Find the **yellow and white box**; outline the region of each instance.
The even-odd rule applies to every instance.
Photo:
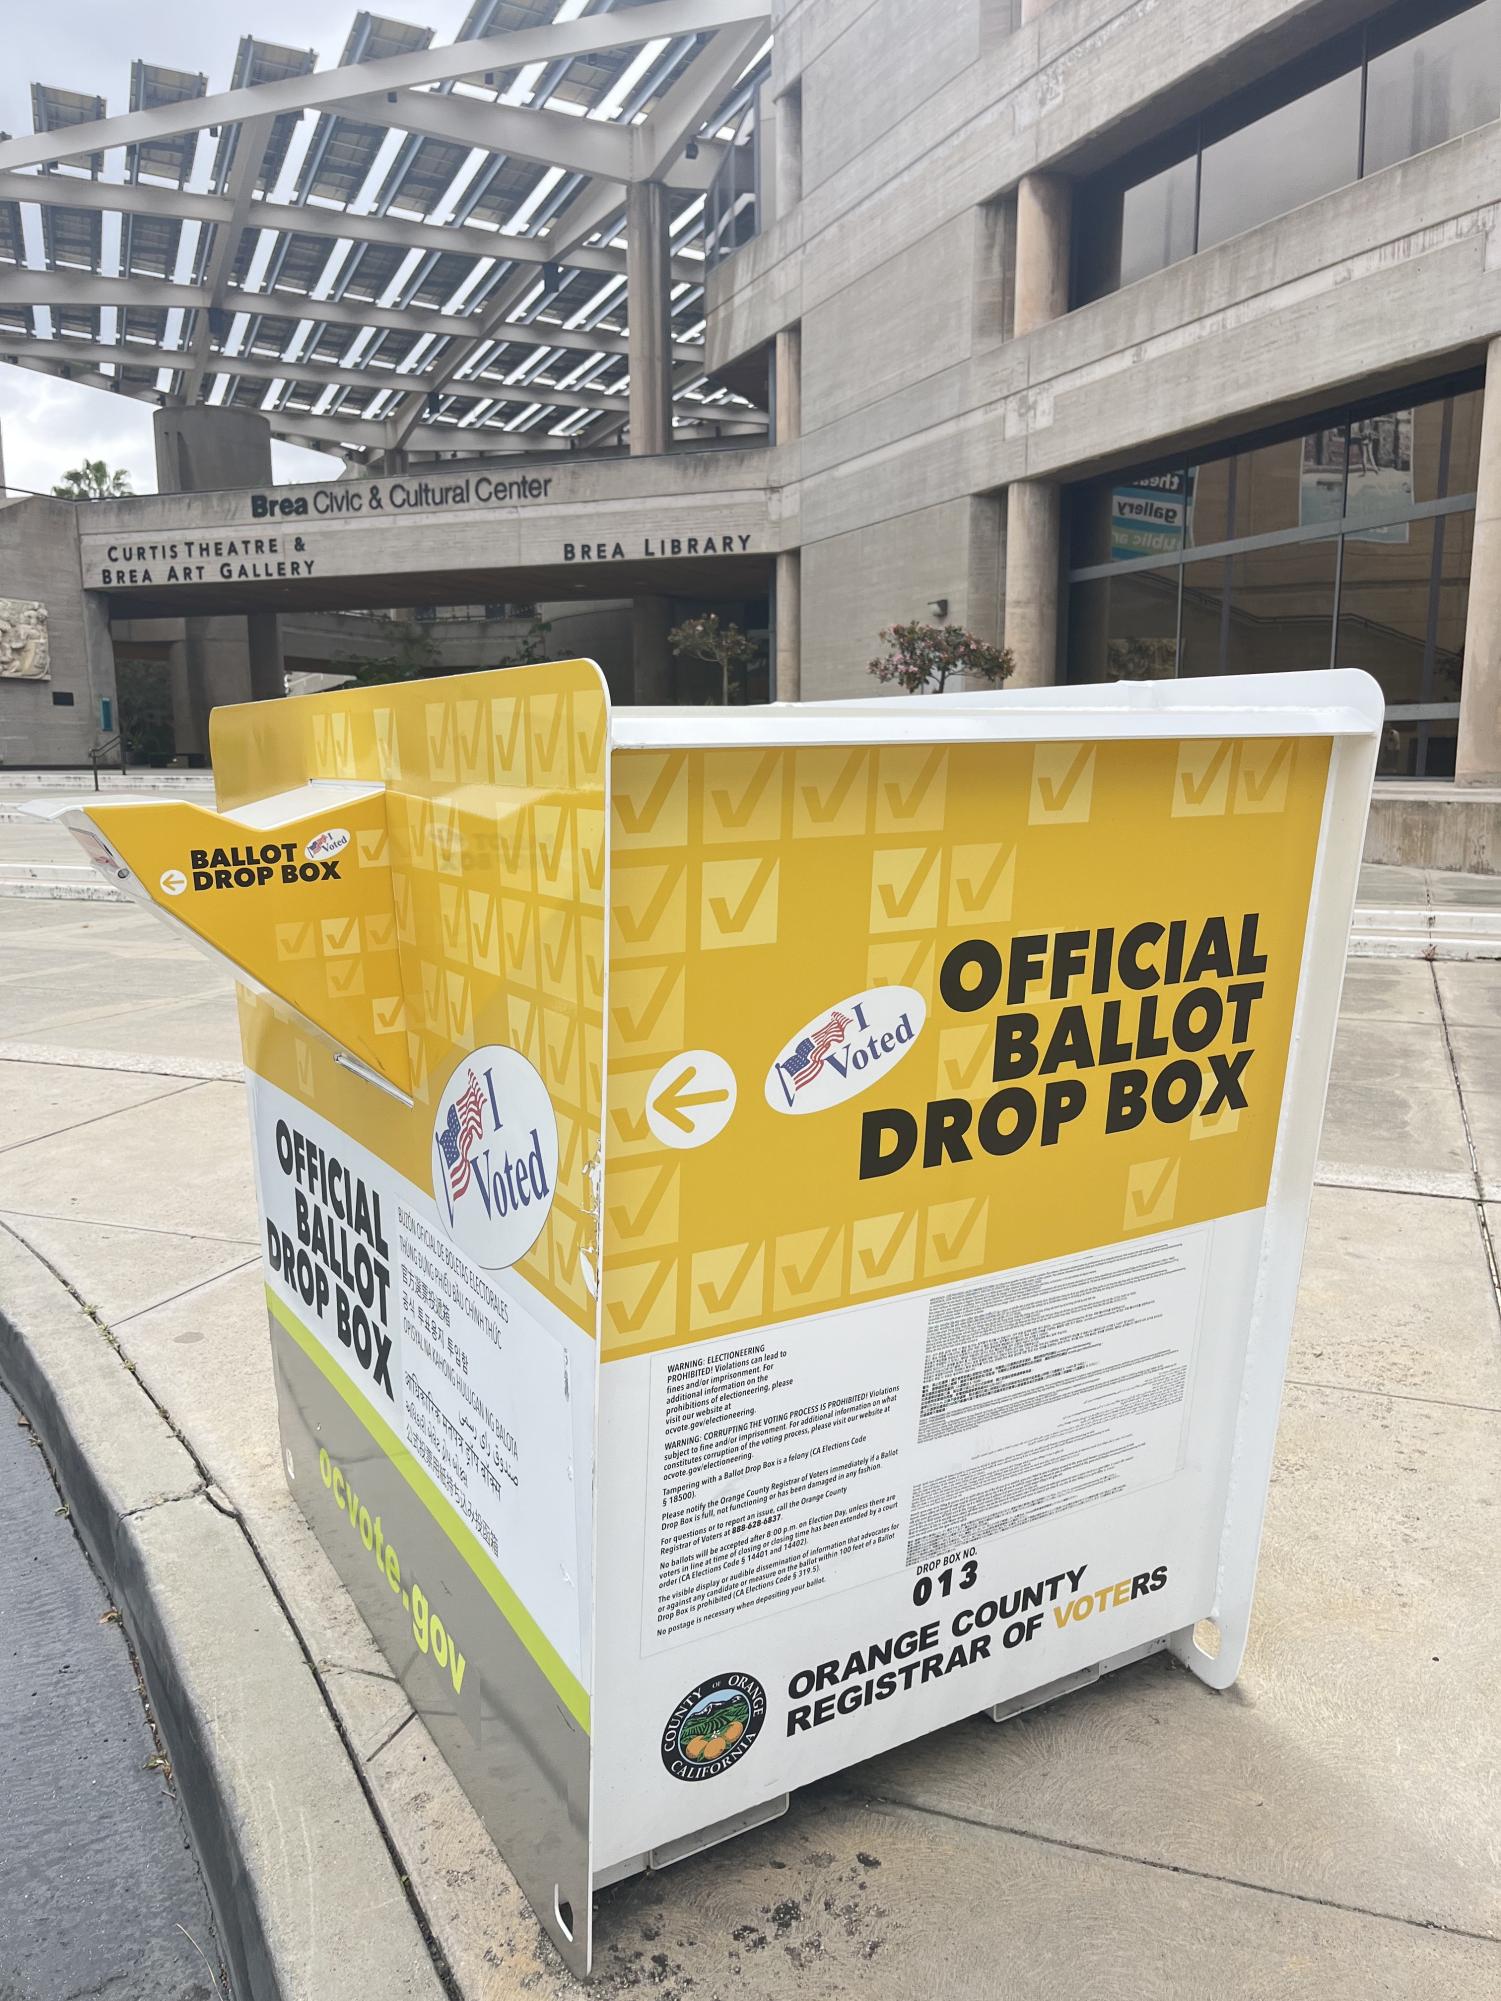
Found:
[[[1346,672],[737,710],[611,711],[598,669],[575,661],[216,711],[217,806],[120,800],[59,809],[104,872],[233,967],[240,997],[282,1444],[292,1491],[568,1964],[588,1971],[593,1890],[780,1812],[791,1789],[983,1710],[1003,1715],[1164,1646],[1214,1687],[1232,1682],[1241,1657],[1381,708],[1374,682]]]

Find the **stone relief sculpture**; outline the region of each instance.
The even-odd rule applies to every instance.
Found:
[[[43,603],[0,596],[0,678],[50,679],[50,663],[47,609]]]

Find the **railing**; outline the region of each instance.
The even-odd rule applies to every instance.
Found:
[[[122,773],[127,769],[123,733],[117,732],[89,750],[89,758],[93,769],[94,791],[100,791],[100,767],[112,751],[118,751],[118,767]]]

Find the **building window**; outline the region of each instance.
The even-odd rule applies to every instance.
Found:
[[[760,233],[761,134],[760,129],[760,88],[754,89],[734,125],[733,135],[707,192],[705,219],[705,257],[711,268]]]
[[[1386,692],[1388,724],[1379,767],[1386,776],[1452,777],[1457,734],[1479,451],[1482,388],[1473,374],[1227,446],[1192,462],[1127,471],[1070,489],[1067,643],[1069,680],[1088,682],[1353,666],[1370,671]]]
[[[1410,0],[1382,17],[1341,37],[1102,173],[1080,189],[1077,204],[1073,303],[1082,305],[1341,187],[1496,119],[1501,113],[1501,0]]]

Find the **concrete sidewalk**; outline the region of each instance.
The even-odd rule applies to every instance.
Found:
[[[1501,1493],[1501,1317],[1486,1219],[1501,1238],[1501,966],[1378,960],[1351,964],[1266,1538],[1253,1645],[1239,1687],[1218,1696],[1160,1656],[1003,1727],[975,1719],[797,1795],[786,1819],[719,1851],[601,1897],[595,1992],[704,1997],[1181,1997],[1492,1995],[1501,1990],[1501,1620],[1493,1578]],[[348,1812],[362,1879],[313,1885],[297,1843],[283,1843],[284,1891],[305,1930],[356,1894],[373,1944],[388,1920],[400,1955],[424,1925],[454,1992],[479,1997],[576,1994],[288,1496],[278,1453],[234,1012],[228,983],[131,908],[0,900],[0,1223],[75,1289],[175,1429],[280,1597],[345,1764],[310,1798],[306,1749],[295,1726],[259,1782],[258,1810],[290,1827]],[[370,1983],[368,1957],[359,1976],[320,1985],[320,2001],[398,1991]]]

